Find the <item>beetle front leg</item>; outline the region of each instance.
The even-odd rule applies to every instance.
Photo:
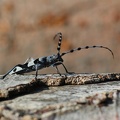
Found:
[[[35,76],[35,80],[37,80],[38,72],[38,64],[35,64],[35,72],[36,70]]]

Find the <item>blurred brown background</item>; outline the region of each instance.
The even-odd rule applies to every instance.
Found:
[[[80,72],[78,73],[107,72],[119,72],[120,63],[119,65],[120,55],[119,51],[120,49],[120,0],[0,0],[0,75],[6,72],[17,64],[22,63],[29,57],[37,58],[39,57],[51,55],[57,53],[56,49],[58,41],[53,41],[54,36],[58,31],[63,33],[62,51],[67,51],[67,50],[81,46],[92,45],[101,45],[109,47],[114,53],[115,59],[113,60],[111,55],[108,50],[100,49],[92,49],[80,51],[75,53],[64,56],[64,62],[69,71]],[[39,73],[46,73],[57,72],[52,68],[49,68],[39,71]],[[60,66],[60,70],[63,74],[64,69]]]

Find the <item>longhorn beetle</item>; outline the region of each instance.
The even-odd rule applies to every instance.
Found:
[[[91,46],[80,47],[73,49],[72,49],[68,51],[61,53],[60,53],[62,38],[62,33],[58,33],[54,36],[53,40],[54,39],[58,36],[59,36],[59,40],[57,50],[58,51],[56,55],[52,55],[38,58],[34,60],[35,59],[31,58],[27,59],[25,63],[23,64],[19,64],[14,67],[5,74],[3,75],[1,79],[4,79],[7,75],[12,74],[22,74],[34,71],[36,71],[35,79],[37,79],[38,71],[39,69],[43,69],[44,68],[49,67],[51,66],[56,68],[58,74],[59,73],[61,75],[59,71],[57,66],[60,65],[62,65],[64,68],[67,74],[68,73],[69,73],[67,69],[63,63],[63,61],[62,56],[67,55],[65,54],[76,52],[74,51],[79,51],[83,49],[96,48],[102,48],[106,49],[110,51],[114,59],[114,55],[112,51],[112,50],[107,47],[101,46],[95,46],[97,45]]]

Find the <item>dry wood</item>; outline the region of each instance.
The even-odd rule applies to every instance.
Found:
[[[65,114],[65,113],[78,110],[82,108],[82,106],[90,105],[94,105],[98,107],[98,108],[103,106],[106,105],[107,105],[114,100],[116,100],[116,98],[118,91],[113,91],[115,92],[106,92],[98,94],[92,95],[94,96],[90,96],[83,98],[77,99],[72,101],[61,103],[50,105],[47,106],[42,108],[42,109],[37,110],[37,109],[32,111],[28,110],[15,110],[11,108],[6,105],[1,106],[0,109],[0,114],[4,119],[6,118],[10,118],[12,120],[17,120],[19,116],[19,119],[26,120],[35,120],[33,119],[37,120],[42,119],[44,120],[44,118],[47,119],[45,118],[49,119],[56,114]]]
[[[96,120],[98,119],[103,120],[107,120],[114,119],[119,120],[120,118],[120,84],[119,82],[120,78],[120,74],[118,73],[102,73],[100,74],[78,74],[64,75],[60,76],[57,74],[39,75],[37,80],[34,79],[34,75],[14,75],[8,76],[5,80],[1,80],[0,83],[0,101],[1,99],[0,106],[0,119],[3,120],[50,120],[48,119],[54,120],[54,119],[58,120],[71,119],[69,120],[75,119]]]
[[[25,84],[20,84],[20,80],[18,85],[14,86],[11,87],[11,86],[5,89],[4,88],[0,90],[0,100],[1,100],[17,96],[22,94],[29,93],[34,90],[36,89],[34,88],[40,88],[44,86],[53,86],[70,85],[78,85],[89,84],[93,84],[103,82],[116,81],[120,80],[120,74],[118,73],[102,73],[104,74],[100,73],[102,74],[79,74],[63,75],[61,76],[56,74],[52,75],[53,74],[49,75],[39,76],[39,79],[36,80],[34,79],[29,82]],[[22,81],[26,81],[26,77],[21,77],[23,78]],[[9,81],[13,81],[14,79],[10,77]],[[14,78],[14,75],[13,76]]]

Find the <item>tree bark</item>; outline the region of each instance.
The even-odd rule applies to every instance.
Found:
[[[95,120],[100,119],[106,120],[109,119],[120,119],[120,81],[119,83],[120,78],[120,74],[118,73],[102,73],[100,74],[69,74],[65,75],[65,74],[61,75],[55,74],[39,75],[37,80],[34,79],[34,75],[13,75],[9,76],[3,80],[0,81],[0,118],[2,119],[19,120],[31,120],[35,119],[37,120],[42,119],[44,120],[49,119],[53,120],[55,119],[59,119],[63,120],[68,118],[71,120],[76,118],[77,119]],[[87,111],[88,113],[85,112]]]

